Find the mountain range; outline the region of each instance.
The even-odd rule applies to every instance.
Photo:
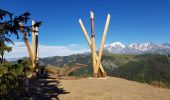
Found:
[[[140,44],[138,43],[134,43],[127,45],[125,45],[120,42],[114,42],[110,44],[106,44],[104,47],[104,50],[114,54],[143,54],[148,53],[163,54],[170,54],[170,44],[168,43],[159,44],[150,42],[151,43],[144,43]]]

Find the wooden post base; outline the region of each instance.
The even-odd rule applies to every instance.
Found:
[[[103,77],[103,73],[102,73],[101,69],[99,69],[97,74],[99,78],[100,77]]]
[[[93,77],[95,78],[106,77],[107,75],[107,73],[105,72],[102,73],[100,69],[98,73],[93,73]]]
[[[97,73],[93,73],[93,77],[96,78],[98,77]]]
[[[107,73],[105,72],[101,74],[103,74],[103,77],[107,77]]]

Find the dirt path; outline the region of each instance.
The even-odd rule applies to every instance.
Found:
[[[166,89],[152,86],[145,84],[140,83],[126,80],[118,78],[110,77],[106,79],[91,79],[87,78],[75,80],[60,80],[61,84],[62,85],[58,87],[61,88],[65,88],[63,89],[70,93],[67,94],[62,94],[58,96],[60,100],[170,100],[170,89]]]

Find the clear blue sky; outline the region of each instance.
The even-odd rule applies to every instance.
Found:
[[[36,20],[42,20],[43,24],[40,28],[39,37],[40,35],[40,43],[46,45],[61,45],[78,44],[83,46],[88,47],[86,41],[78,23],[78,19],[81,18],[90,36],[90,27],[89,12],[92,10],[95,14],[95,24],[96,40],[98,45],[100,44],[107,15],[107,13],[111,13],[111,21],[107,37],[106,43],[111,43],[117,41],[119,41],[123,43],[128,44],[135,42],[139,43],[152,42],[160,43],[169,42],[170,44],[170,0],[0,0],[0,8],[11,12],[17,15],[21,14],[23,12],[28,11],[33,15],[30,16]],[[17,40],[20,41],[22,40]]]

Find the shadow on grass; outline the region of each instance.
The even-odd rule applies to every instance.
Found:
[[[58,96],[61,94],[67,94],[70,92],[66,92],[63,88],[59,88],[60,84],[60,82],[59,81],[54,79],[55,78],[50,78],[48,77],[44,78],[40,77],[42,78],[38,78],[32,79],[30,81],[31,84],[30,89],[30,98],[34,100],[49,100],[53,99],[55,100],[59,100]]]

